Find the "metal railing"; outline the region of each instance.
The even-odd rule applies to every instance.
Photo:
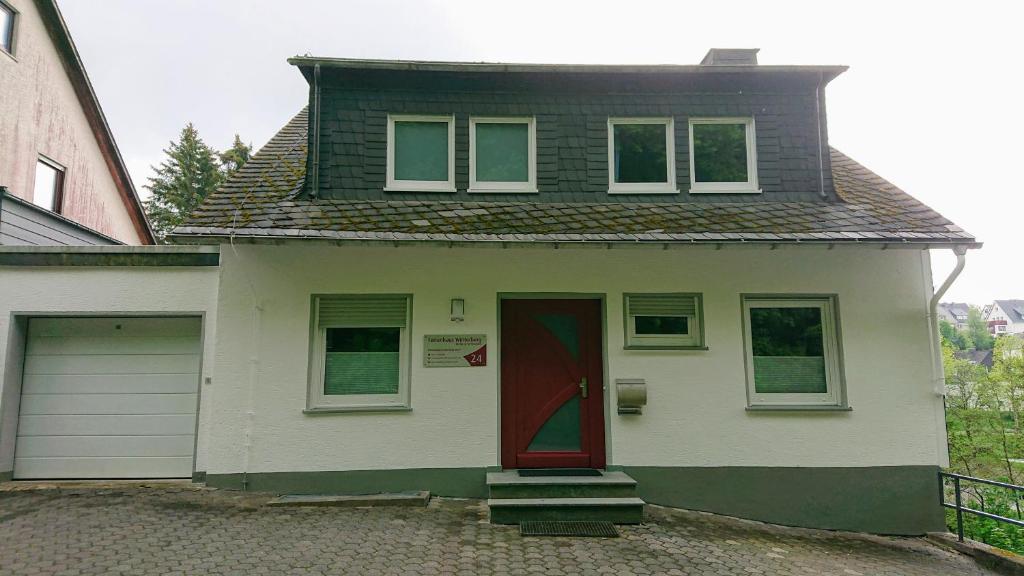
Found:
[[[1024,520],[1002,516],[979,510],[963,505],[963,497],[961,487],[961,482],[970,482],[994,486],[1014,491],[1018,493],[1024,492],[1024,486],[1017,485],[985,479],[945,472],[939,472],[940,502],[942,506],[956,511],[957,533],[959,541],[964,541],[964,534],[963,513],[968,513],[1021,527],[1024,527]],[[945,478],[953,479],[954,504],[946,502],[945,490],[946,486]]]

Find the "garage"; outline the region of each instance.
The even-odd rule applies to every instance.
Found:
[[[201,352],[201,319],[197,317],[133,317],[83,318],[53,317],[28,320],[13,472],[14,479],[179,478],[192,477],[194,456]]]

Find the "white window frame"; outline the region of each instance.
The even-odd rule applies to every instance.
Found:
[[[675,194],[679,192],[676,181],[675,139],[674,118],[670,117],[614,117],[608,119],[608,169],[609,194]],[[665,126],[666,148],[666,161],[667,181],[663,183],[654,182],[648,183],[615,183],[614,130],[615,125],[634,125],[636,124],[657,124]]]
[[[33,175],[33,194],[32,203],[36,206],[52,212],[58,214],[62,212],[64,200],[64,190],[66,181],[67,171],[66,167],[59,163],[41,154],[37,156],[36,170]],[[44,165],[55,172],[54,186],[50,193],[51,195],[49,205],[40,204],[35,194],[36,178],[38,174],[38,168],[40,164]]]
[[[313,296],[312,315],[312,327],[310,373],[306,412],[334,412],[406,410],[410,409],[411,335],[412,297],[406,294],[406,327],[399,329],[399,388],[397,394],[331,395],[324,394],[324,386],[326,351],[326,327],[321,327],[319,309],[321,298],[335,296],[335,294],[327,294]]]
[[[658,316],[671,317],[682,317],[687,318],[687,333],[683,335],[661,335],[637,334],[635,320],[639,316],[649,316],[644,314],[633,314],[630,310],[630,297],[637,296],[651,295],[646,293],[625,293],[623,300],[626,336],[625,349],[705,349],[702,320],[703,310],[702,295],[698,293],[674,293],[665,295],[677,296],[681,298],[693,298],[695,302],[695,315],[671,314]]]
[[[455,155],[454,132],[455,120],[454,115],[410,115],[406,114],[394,115],[389,114],[387,121],[387,162],[385,191],[410,192],[456,192],[454,175],[455,169]],[[448,164],[448,181],[396,180],[395,175],[395,121],[420,122],[446,122],[448,127],[448,148],[447,152]]]
[[[706,118],[690,118],[688,122],[690,186],[690,193],[712,193],[721,194],[725,193],[748,194],[761,193],[758,183],[756,147],[756,134],[755,121],[753,117],[708,117]],[[747,169],[748,178],[746,182],[697,182],[694,150],[694,125],[708,125],[711,124],[745,124]]]
[[[10,43],[10,50],[4,49],[0,44],[0,52],[16,60],[15,55],[18,43],[18,29],[20,18],[20,14],[18,10],[14,8],[11,4],[4,0],[0,0],[0,6],[11,14]]]
[[[471,117],[469,121],[470,165],[470,183],[468,193],[538,193],[536,182],[536,128],[535,117]],[[479,182],[476,177],[477,162],[476,149],[476,124],[501,124],[503,123],[512,124],[526,124],[528,128],[528,178],[526,182],[499,182],[495,181]]]
[[[742,300],[743,328],[748,401],[748,407],[821,407],[844,408],[846,400],[838,322],[837,299],[833,296],[743,295]],[[818,394],[806,393],[756,393],[755,388],[750,312],[754,308],[806,308],[815,307],[821,309],[824,360],[827,392]]]

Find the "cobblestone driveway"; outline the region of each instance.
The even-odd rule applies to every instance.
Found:
[[[174,486],[10,490],[0,490],[0,574],[117,574],[148,575],[171,574],[548,574],[709,574],[722,576],[768,574],[801,575],[989,575],[968,559],[943,551],[917,539],[882,538],[785,528],[650,506],[647,525],[621,528],[622,537],[615,539],[520,538],[516,527],[489,525],[484,502],[436,499],[426,508],[262,508],[268,496]]]

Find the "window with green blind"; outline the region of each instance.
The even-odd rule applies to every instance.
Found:
[[[696,293],[630,293],[624,295],[624,312],[626,349],[701,349],[705,346],[703,337],[702,296]]]
[[[535,123],[533,118],[486,117],[470,117],[470,192],[536,192]]]
[[[451,116],[392,115],[388,117],[387,138],[388,157],[386,189],[394,191],[454,191],[454,122]]]
[[[842,401],[840,357],[834,297],[788,297],[745,297],[743,301],[748,380],[748,393],[751,405],[839,405]]]
[[[342,408],[407,406],[409,340],[408,335],[409,299],[408,295],[325,295],[314,297],[315,331],[317,354],[313,369],[314,375],[311,385],[310,408]]]

